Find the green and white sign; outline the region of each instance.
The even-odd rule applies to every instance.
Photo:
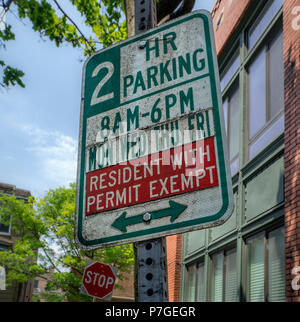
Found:
[[[92,249],[164,236],[219,225],[229,218],[233,210],[233,197],[228,159],[217,63],[211,17],[209,12],[200,10],[96,53],[87,60],[83,69],[82,95],[77,183],[76,222],[76,241],[83,249]]]

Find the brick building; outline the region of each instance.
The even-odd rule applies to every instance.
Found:
[[[167,260],[168,274],[169,302],[178,302],[180,298],[180,290],[181,268],[181,262],[182,258],[181,254],[182,240],[182,234],[177,234],[179,235],[174,235],[166,237]]]
[[[234,212],[227,222],[218,227],[193,232],[167,238],[169,270],[168,269],[170,301],[300,301],[300,292],[295,285],[299,284],[296,273],[300,273],[300,114],[299,102],[300,84],[299,78],[300,64],[300,5],[298,0],[216,0],[212,9],[213,20],[220,75],[220,79],[232,177],[235,206]],[[177,274],[180,266],[182,274]]]
[[[5,287],[5,268],[2,268],[2,286],[0,290],[0,302],[27,302],[31,301],[31,299],[33,288],[33,281],[29,281],[25,283],[19,283],[13,282],[11,286]],[[11,227],[0,224],[0,250],[6,250],[10,249],[13,245],[16,239],[16,235],[11,229]],[[0,192],[10,195],[13,194],[19,199],[28,200],[29,196],[31,195],[29,191],[17,188],[13,185],[8,184],[0,183]]]
[[[114,302],[133,302],[134,300],[134,269],[129,273],[123,273],[124,278],[122,281],[118,280],[116,281],[120,286],[120,288],[116,288],[114,289],[113,294],[111,301]]]

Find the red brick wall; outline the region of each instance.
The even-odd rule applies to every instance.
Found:
[[[167,258],[168,268],[168,277],[169,299],[170,302],[179,302],[180,298],[181,270],[181,261],[182,239],[182,234],[175,235],[166,237]]]
[[[293,301],[300,302],[300,291],[293,290],[291,285],[292,279],[296,277],[290,273],[295,266],[300,266],[300,74],[300,6],[299,0],[284,1],[283,12],[284,50],[284,67],[285,109],[285,219],[286,241],[286,293],[287,301]]]
[[[216,49],[218,56],[223,48],[226,42],[232,34],[236,27],[239,23],[244,13],[247,9],[252,0],[217,0],[212,11],[213,23],[215,35]],[[220,21],[219,25],[216,24]]]
[[[122,274],[124,278],[122,281],[118,279],[117,283],[123,288],[115,288],[113,292],[112,302],[113,301],[122,301],[126,300],[130,301],[134,301],[134,270],[132,267],[132,270],[128,273],[124,273]]]

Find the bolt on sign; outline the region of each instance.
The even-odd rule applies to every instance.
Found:
[[[114,286],[116,280],[117,272],[116,268],[106,264],[98,262],[92,261],[91,260],[87,262],[83,276],[82,282],[80,290],[81,293],[87,295],[105,300],[111,300]]]
[[[76,241],[83,249],[92,249],[164,236],[219,225],[229,217],[233,210],[233,197],[227,151],[218,72],[211,17],[207,11],[200,10],[96,53],[85,62],[83,76],[77,185],[76,220]]]

